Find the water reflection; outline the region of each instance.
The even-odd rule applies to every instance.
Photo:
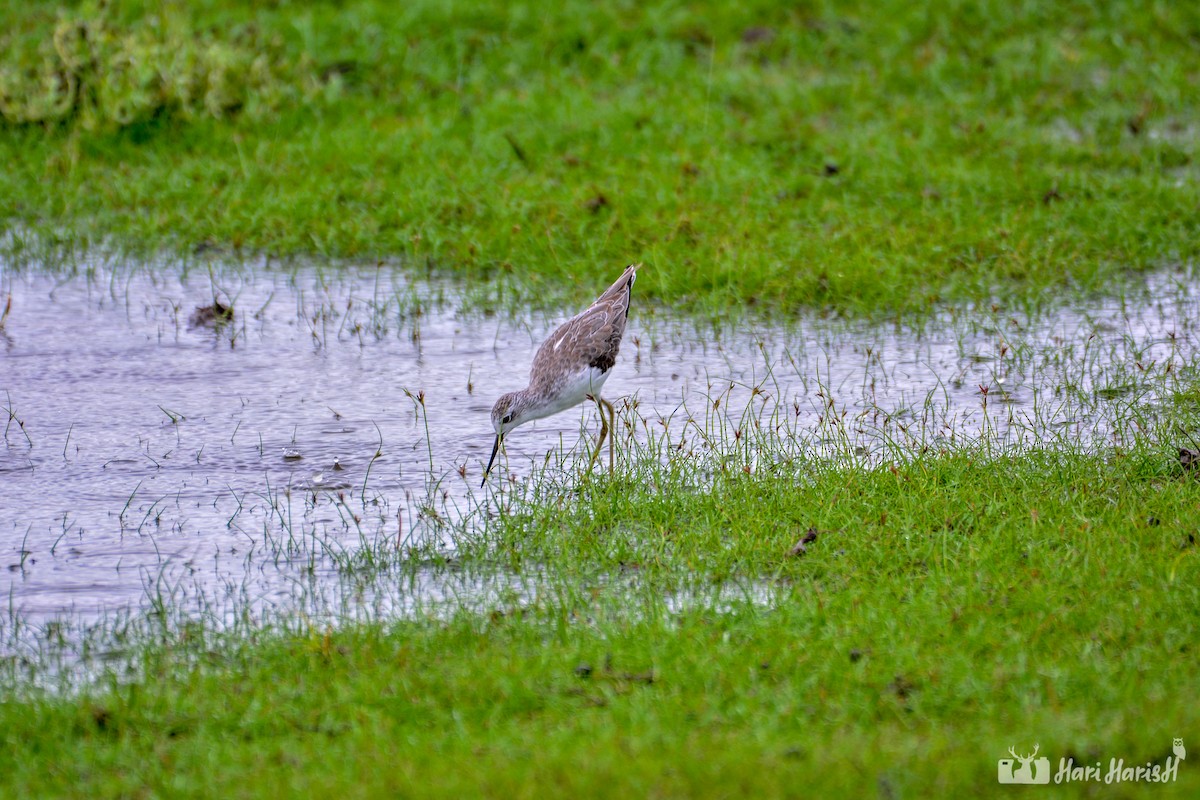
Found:
[[[232,598],[257,608],[352,614],[355,603],[405,614],[425,603],[505,586],[512,577],[462,579],[431,570],[384,601],[345,588],[348,565],[381,547],[454,546],[445,531],[490,497],[477,486],[491,443],[488,411],[499,394],[522,386],[536,346],[568,314],[522,320],[457,312],[455,302],[434,303],[430,288],[415,289],[391,269],[281,272],[230,267],[209,272],[96,265],[72,278],[30,272],[0,272],[0,298],[13,297],[0,348],[0,483],[0,538],[10,609],[27,619],[44,620],[66,613],[87,617],[146,606],[166,593],[186,607]],[[715,439],[743,436],[751,429],[802,455],[852,453],[868,463],[899,447],[917,449],[988,439],[1004,445],[1121,442],[1168,411],[1181,376],[1196,376],[1200,292],[1189,274],[1166,271],[1114,298],[1080,301],[1038,318],[1000,308],[947,309],[919,328],[800,317],[788,324],[744,323],[718,331],[635,303],[620,362],[604,393],[619,404],[626,438],[668,437],[676,453],[705,453]],[[494,483],[530,474],[552,450],[581,463],[599,425],[594,408],[582,408],[522,428],[507,440],[507,456]]]

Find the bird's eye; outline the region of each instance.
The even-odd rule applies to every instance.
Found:
[[[502,418],[501,423],[505,425],[510,424],[513,418],[513,414],[509,413],[511,414],[506,415]]]

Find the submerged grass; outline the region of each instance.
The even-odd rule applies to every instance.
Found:
[[[9,227],[6,248],[39,256],[105,244],[124,249],[312,254],[359,259],[402,256],[410,271],[440,270],[472,280],[503,278],[533,302],[578,301],[622,263],[648,262],[639,290],[668,301],[710,308],[827,306],[858,311],[923,309],[932,299],[1036,294],[1050,285],[1102,286],[1122,271],[1190,259],[1196,254],[1196,7],[1185,3],[849,3],[789,7],[771,3],[564,3],[551,9],[512,3],[360,2],[249,6],[219,1],[147,5],[133,1],[63,7],[7,2],[0,69],[0,217]]]
[[[508,599],[488,615],[464,614],[336,629],[320,627],[224,636],[189,627],[136,651],[136,672],[60,694],[23,694],[0,705],[0,778],[13,795],[127,796],[138,793],[255,796],[333,793],[522,796],[794,794],[929,796],[996,788],[997,759],[1039,746],[1057,772],[1060,760],[1166,764],[1174,736],[1193,743],[1200,728],[1195,642],[1200,631],[1200,481],[1168,456],[1142,451],[1119,457],[1040,452],[1013,460],[958,453],[854,472],[814,467],[804,475],[730,473],[697,495],[682,472],[653,491],[600,479],[569,509],[506,520],[489,547],[492,556],[517,553],[544,576],[536,597]],[[1200,788],[1200,771],[1184,760],[1174,784],[1123,787],[1136,796],[1187,796]],[[801,557],[788,552],[809,527],[818,534]],[[1062,787],[1082,797],[1100,788],[1094,783]]]

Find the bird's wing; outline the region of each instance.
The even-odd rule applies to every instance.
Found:
[[[620,279],[585,310],[562,325],[544,342],[535,355],[530,378],[531,385],[548,376],[563,374],[563,370],[549,368],[551,362],[566,361],[575,369],[591,366],[605,372],[614,366],[626,325],[632,286],[636,271],[636,264],[627,268]]]

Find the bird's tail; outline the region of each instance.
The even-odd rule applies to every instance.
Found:
[[[623,298],[627,300],[632,289],[632,286],[636,278],[636,272],[643,265],[640,263],[628,265],[619,279],[596,300],[599,302]]]

